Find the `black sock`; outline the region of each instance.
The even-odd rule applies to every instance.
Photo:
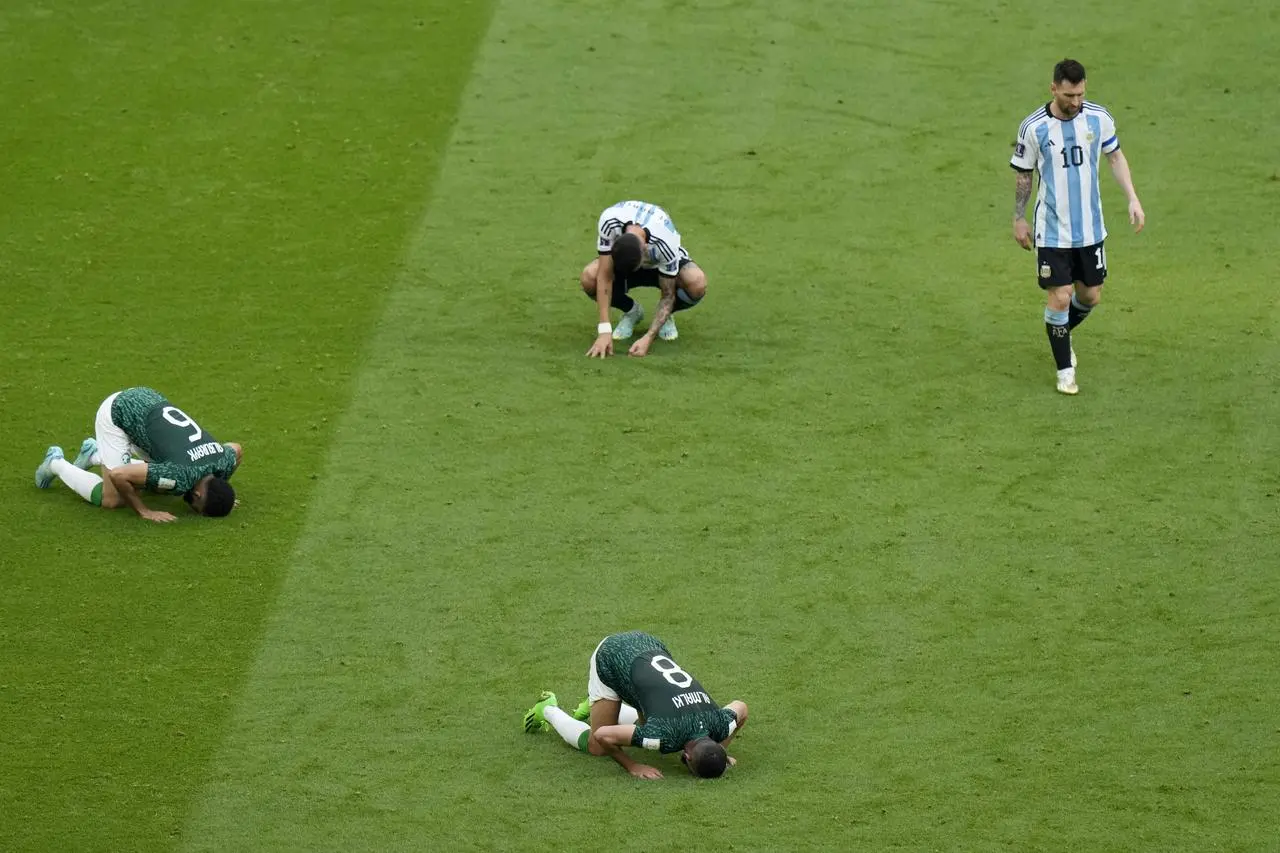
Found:
[[[631,310],[635,305],[635,300],[631,297],[615,283],[615,287],[611,299],[611,305],[625,313]]]
[[[616,286],[611,295],[611,306],[619,309],[625,313],[634,307],[635,301],[624,291]],[[589,294],[584,291],[584,295],[594,302],[596,298],[594,294]]]
[[[1058,370],[1065,369],[1071,367],[1071,343],[1069,326],[1067,324],[1057,325],[1046,322],[1046,327],[1053,356]]]
[[[1068,330],[1073,329],[1087,319],[1092,309],[1092,306],[1087,306],[1079,305],[1076,300],[1072,297],[1069,308]]]

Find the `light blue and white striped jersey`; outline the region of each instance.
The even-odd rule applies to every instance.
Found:
[[[1084,247],[1102,242],[1106,237],[1099,185],[1100,158],[1118,149],[1120,145],[1112,115],[1100,105],[1086,101],[1072,120],[1057,119],[1046,104],[1027,117],[1021,124],[1010,163],[1018,171],[1038,170],[1040,178],[1033,223],[1035,245],[1039,247]]]
[[[598,253],[605,254],[610,253],[614,242],[624,231],[627,225],[636,224],[646,229],[649,235],[648,251],[642,260],[641,268],[658,270],[661,275],[672,277],[678,276],[680,259],[689,257],[681,245],[681,239],[668,214],[660,207],[640,201],[630,200],[617,203],[601,213],[598,225]]]

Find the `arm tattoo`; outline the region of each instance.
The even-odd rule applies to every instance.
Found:
[[[650,329],[657,330],[672,316],[676,292],[676,279],[663,276],[659,276],[659,285],[661,294]]]
[[[1016,179],[1014,214],[1014,219],[1021,219],[1025,218],[1026,208],[1030,197],[1032,184],[1032,176],[1030,172],[1018,172]]]

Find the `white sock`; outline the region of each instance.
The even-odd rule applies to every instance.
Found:
[[[558,707],[549,705],[544,708],[543,715],[546,720],[569,745],[575,748],[582,749],[584,745],[580,744],[583,734],[590,731],[590,726],[585,722],[577,720]]]
[[[618,723],[624,725],[630,725],[635,724],[638,720],[638,713],[636,709],[624,703],[620,706]]]
[[[89,467],[101,466],[102,462],[102,458],[100,452],[96,451],[91,456],[88,463]]]
[[[91,472],[77,468],[71,462],[64,459],[55,459],[50,463],[50,468],[57,477],[85,500],[92,503],[94,490],[102,484],[102,478]]]

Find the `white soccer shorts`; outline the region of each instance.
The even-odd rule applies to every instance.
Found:
[[[123,466],[138,461],[147,461],[147,456],[142,450],[132,443],[124,431],[113,422],[111,415],[112,404],[120,392],[110,394],[100,406],[95,417],[95,436],[98,446],[98,451],[103,469],[110,469]]]
[[[597,645],[590,658],[588,681],[588,701],[593,704],[598,700],[605,699],[621,701],[620,696],[611,688],[604,684],[599,675],[596,663],[596,654],[606,638]]]

